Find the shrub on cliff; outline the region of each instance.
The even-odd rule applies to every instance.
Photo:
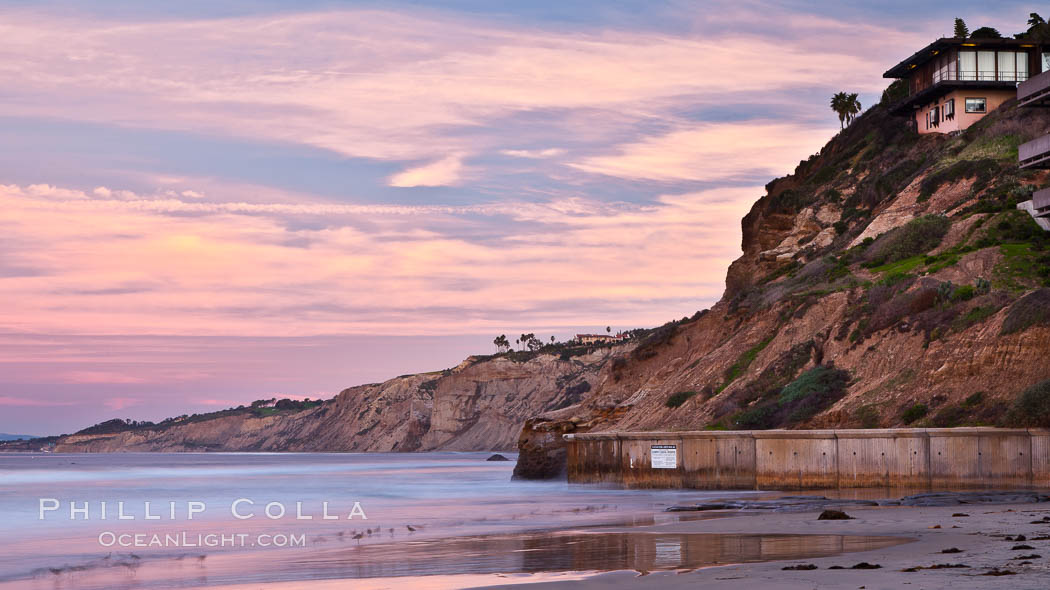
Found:
[[[895,228],[881,235],[865,252],[865,267],[875,267],[926,253],[939,245],[950,227],[951,223],[947,217],[936,215],[927,215],[912,220],[900,227]]]
[[[658,355],[661,348],[665,347],[671,343],[678,331],[680,325],[690,321],[687,317],[682,320],[677,320],[669,322],[649,331],[643,336],[635,336],[640,339],[640,343],[631,353],[631,357],[642,362]]]
[[[1002,417],[1007,408],[993,400],[988,399],[985,392],[975,392],[960,403],[943,407],[929,419],[928,426],[939,428],[946,428],[962,426],[993,426],[1001,422]]]
[[[1050,245],[1050,235],[1039,226],[1025,211],[1015,210],[1007,211],[998,214],[981,225],[981,236],[972,244],[977,248],[989,247],[995,245],[1017,243],[1029,243],[1039,249],[1043,249]]]
[[[866,328],[866,336],[894,325],[906,317],[922,312],[933,307],[938,299],[938,289],[931,286],[923,286],[910,291],[898,294],[891,299],[880,304],[872,314]]]
[[[722,384],[717,388],[716,392],[720,392],[744,373],[757,356],[772,340],[774,336],[769,336],[754,346],[743,353],[723,374],[724,380]]]
[[[788,421],[796,423],[805,421],[826,408],[845,395],[850,378],[849,372],[832,366],[821,365],[809,370],[784,387],[777,401],[787,415]]]
[[[752,429],[766,429],[797,424],[806,421],[830,406],[845,395],[850,379],[850,372],[828,365],[819,365],[803,373],[779,390],[778,395],[772,398],[765,398],[756,405],[735,415],[732,420],[737,428]]]
[[[732,418],[732,423],[739,429],[752,430],[750,429],[761,430],[772,428],[775,426],[774,416],[776,412],[776,408],[771,405],[760,405],[760,406],[743,411]]]
[[[916,403],[905,410],[902,414],[902,421],[906,424],[910,424],[926,416],[929,410],[928,405],[921,403]]]
[[[677,408],[696,395],[697,391],[680,391],[671,395],[665,402],[666,407],[671,408]]]
[[[1050,379],[1038,383],[1024,390],[1016,399],[1007,416],[1006,420],[1009,425],[1023,427],[1050,427]]]
[[[1023,331],[1035,325],[1050,325],[1050,288],[1044,288],[1035,291],[1023,297],[1013,304],[1004,321],[1001,332],[1004,335]]]
[[[156,425],[149,421],[136,421],[129,419],[111,419],[81,430],[74,433],[80,435],[111,434],[139,428],[144,428]]]
[[[920,185],[920,193],[917,199],[920,203],[927,200],[944,184],[956,182],[969,178],[974,178],[973,191],[978,192],[987,186],[989,182],[999,170],[999,165],[994,159],[987,158],[976,160],[960,160],[949,166],[927,176]]]

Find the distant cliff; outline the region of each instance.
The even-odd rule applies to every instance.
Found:
[[[742,256],[728,268],[724,297],[709,310],[657,329],[633,351],[602,367],[596,386],[579,405],[534,416],[521,436],[518,475],[532,477],[556,476],[562,467],[562,433],[586,431],[994,425],[1010,422],[1006,413],[1022,390],[1050,377],[1050,236],[1016,205],[1049,182],[1044,171],[1018,171],[1017,145],[1050,131],[1050,112],[1016,108],[1012,100],[959,135],[918,135],[879,105],[871,109],[788,176],[773,181],[743,220]]]
[[[514,353],[492,357],[471,358],[447,371],[398,377],[385,382],[348,388],[332,399],[311,407],[271,408],[230,410],[151,425],[121,425],[91,429],[56,439],[56,452],[183,451],[347,451],[514,450],[523,421],[530,416],[578,403],[592,387],[600,369],[610,357],[627,348],[594,347],[559,353]]]

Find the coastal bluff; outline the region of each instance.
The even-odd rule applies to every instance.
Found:
[[[576,355],[518,353],[493,357],[471,357],[451,369],[397,377],[381,383],[362,385],[345,389],[333,398],[305,408],[239,408],[157,423],[120,425],[111,431],[98,432],[93,429],[54,438],[54,452],[200,452],[215,451],[364,452],[472,451],[513,451],[523,422],[531,416],[575,404],[592,387],[600,367],[623,348],[585,349]]]
[[[904,428],[898,429],[789,430],[717,432],[608,432],[565,435],[569,483],[608,483],[631,488],[760,489],[912,488],[919,489],[1050,487],[1050,429],[959,428],[945,429]]]
[[[758,431],[816,431],[854,428],[869,433],[888,428],[952,429],[991,426],[1021,428],[1050,426],[1050,381],[1050,234],[1017,206],[1050,181],[1048,171],[1018,168],[1018,145],[1050,133],[1050,111],[1020,108],[1010,99],[961,133],[919,135],[883,104],[873,106],[787,175],[770,182],[742,221],[742,255],[728,267],[723,297],[708,309],[656,328],[621,359],[602,367],[595,386],[577,406],[529,418],[519,440],[519,477],[551,478],[565,473],[566,442],[560,434],[674,432],[755,432],[743,437],[767,444]],[[846,444],[842,434],[825,440],[822,444]],[[921,441],[942,440],[932,434]]]

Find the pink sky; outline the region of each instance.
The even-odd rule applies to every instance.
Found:
[[[859,91],[867,107],[887,85],[880,73],[936,36],[947,33],[950,17],[900,26],[896,19],[856,18],[759,2],[655,6],[635,25],[612,9],[561,16],[511,15],[435,6],[306,4],[288,9],[169,15],[118,2],[112,11],[64,10],[58,1],[36,7],[0,8],[0,142],[7,162],[0,165],[0,398],[0,431],[70,431],[113,415],[155,419],[278,395],[330,395],[352,384],[454,365],[469,352],[487,353],[492,336],[526,331],[566,338],[576,331],[653,326],[707,307],[721,296],[726,266],[739,254],[739,222],[767,183],[819,149],[839,126],[826,101],[835,90]],[[1023,7],[1013,6],[983,24],[1024,23]]]

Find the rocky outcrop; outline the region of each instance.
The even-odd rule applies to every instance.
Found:
[[[519,457],[514,470],[514,478],[519,479],[552,479],[565,476],[566,466],[566,445],[564,439],[564,434],[588,432],[597,425],[605,423],[618,417],[625,412],[626,408],[620,407],[612,407],[593,413],[587,421],[576,415],[579,405],[551,412],[529,419],[521,430],[521,434],[518,440]]]
[[[594,385],[600,369],[610,357],[629,349],[629,345],[616,348],[600,348],[572,356],[565,355],[515,353],[493,357],[471,358],[447,371],[398,377],[382,383],[351,387],[319,406],[296,412],[275,411],[272,415],[258,416],[250,412],[204,419],[188,419],[162,425],[103,434],[79,434],[59,438],[55,450],[62,452],[173,451],[345,451],[514,450],[523,422],[532,416],[576,404]]]

